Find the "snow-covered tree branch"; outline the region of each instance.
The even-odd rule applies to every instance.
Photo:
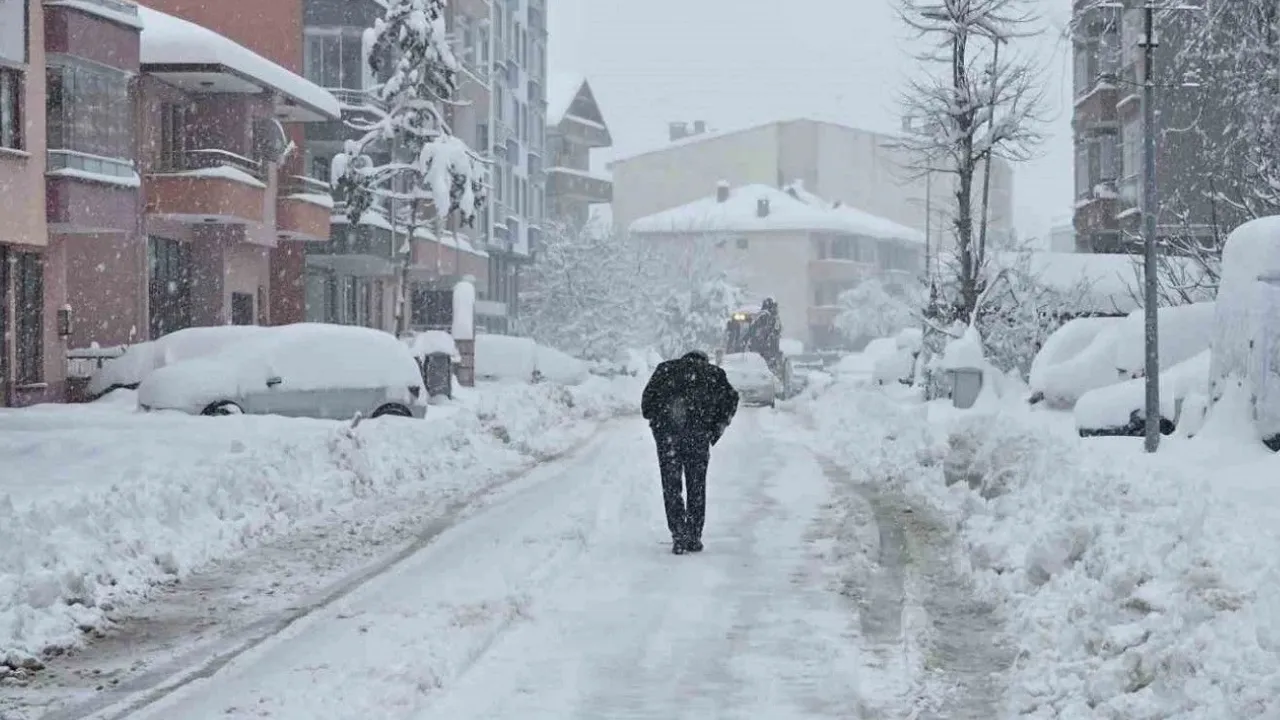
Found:
[[[1021,53],[1015,42],[1039,34],[1039,21],[1028,0],[899,0],[899,15],[923,47],[917,55],[922,75],[910,82],[901,106],[913,129],[900,141],[916,173],[942,173],[954,176],[955,207],[952,227],[955,255],[955,278],[942,278],[940,304],[935,313],[946,321],[971,318],[986,285],[984,270],[987,264],[986,187],[974,188],[979,179],[990,174],[990,163],[994,158],[1014,162],[1028,159],[1039,142],[1043,108],[1040,73],[1035,63]],[[975,189],[982,200],[975,214]]]
[[[349,142],[333,162],[334,185],[340,197],[348,202],[348,213],[355,223],[373,204],[376,197],[403,200],[411,208],[414,222],[428,209],[420,205],[428,202],[435,218],[441,220],[456,210],[463,226],[472,226],[483,203],[483,160],[461,140],[452,135],[445,120],[444,107],[455,100],[461,68],[446,39],[445,0],[397,0],[387,4],[386,13],[375,23],[368,62],[375,78],[386,78],[370,92],[383,108],[373,110],[369,119],[353,119],[350,125],[362,134]]]
[[[865,278],[853,288],[841,293],[837,299],[838,313],[835,320],[836,328],[850,341],[856,343],[864,339],[892,337],[905,328],[920,326],[919,315],[925,302],[918,287],[907,288],[901,293],[891,293],[877,278]]]

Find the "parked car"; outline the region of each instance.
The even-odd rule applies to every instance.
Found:
[[[761,355],[750,353],[726,354],[721,361],[721,366],[733,386],[740,394],[741,402],[745,404],[775,406],[780,392],[780,382]]]
[[[271,329],[258,326],[223,325],[182,329],[153,340],[136,343],[125,348],[121,354],[106,361],[91,378],[87,390],[90,398],[96,398],[118,389],[136,389],[149,374],[164,366],[217,353],[230,345],[259,337]]]
[[[1118,384],[1092,390],[1081,396],[1074,409],[1074,416],[1078,433],[1082,437],[1101,436],[1141,436],[1145,434],[1145,378],[1134,378]],[[1207,404],[1202,400],[1208,396],[1211,352],[1206,350],[1160,374],[1160,431],[1167,436],[1181,427],[1189,436],[1199,430]]]
[[[171,410],[202,415],[263,414],[330,419],[349,419],[357,415],[424,418],[427,405],[420,368],[407,346],[388,333],[361,327],[303,323],[267,329],[255,337],[226,345],[219,352],[163,366],[144,378],[138,388],[138,403],[143,410]]]

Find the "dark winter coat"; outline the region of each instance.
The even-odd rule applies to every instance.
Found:
[[[671,437],[679,436],[715,444],[734,417],[738,408],[739,396],[722,369],[701,358],[686,357],[659,364],[645,388],[642,399],[642,415],[649,422],[655,436]]]
[[[768,359],[780,353],[780,343],[782,332],[781,321],[775,312],[762,312],[753,319],[749,331],[750,340],[749,345],[750,350]]]

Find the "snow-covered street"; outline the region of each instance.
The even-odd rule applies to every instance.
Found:
[[[671,557],[647,429],[638,420],[619,423],[570,459],[546,464],[392,571],[239,657],[213,675],[186,685],[132,717],[421,718],[564,717],[845,717],[859,700],[856,616],[831,583],[810,536],[828,496],[827,477],[786,416],[748,412],[730,432],[717,450],[709,481],[707,551],[699,556]]]

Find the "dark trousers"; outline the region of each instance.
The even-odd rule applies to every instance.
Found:
[[[657,446],[665,509],[669,529],[674,539],[701,539],[705,518],[706,494],[706,477],[710,453],[709,439],[699,436],[656,434],[655,439]]]

